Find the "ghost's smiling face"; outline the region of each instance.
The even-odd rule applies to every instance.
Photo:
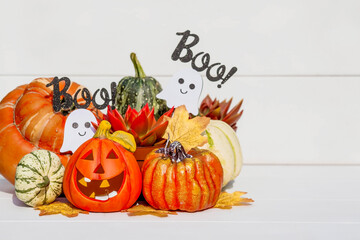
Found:
[[[91,111],[84,109],[77,109],[71,113],[67,118],[65,125],[64,132],[64,140],[62,146],[60,150],[61,153],[68,152],[70,151],[74,153],[78,147],[86,141],[93,137],[95,130],[90,122],[96,122],[96,119],[94,115]]]
[[[91,126],[91,123],[88,121],[87,121],[83,124],[81,124],[81,122],[79,127],[79,123],[75,121],[76,122],[73,122],[71,126],[72,126],[72,128],[78,131],[78,135],[82,137],[86,135],[87,133],[87,128],[88,130]]]
[[[191,80],[189,82],[191,83],[187,86],[184,79],[185,78],[180,77],[178,80],[179,85],[180,84],[179,88],[180,86],[180,93],[182,94],[186,94],[190,91],[194,90],[196,86],[194,82],[193,84]]]
[[[200,74],[192,69],[186,69],[173,75],[165,89],[156,96],[166,100],[169,107],[173,106],[177,107],[181,105],[185,105],[188,111],[197,116],[198,110],[198,102],[203,86],[203,82]]]

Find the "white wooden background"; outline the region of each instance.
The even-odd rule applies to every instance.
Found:
[[[360,1],[355,0],[339,1],[269,1],[265,0],[249,1],[237,0],[216,2],[202,1],[131,1],[125,2],[112,0],[100,1],[16,1],[0,0],[0,98],[16,86],[30,81],[39,76],[66,76],[87,86],[93,91],[104,86],[108,88],[111,81],[119,81],[123,75],[133,75],[134,71],[129,58],[130,51],[136,52],[147,74],[157,77],[164,87],[172,74],[190,64],[172,61],[170,57],[180,39],[176,32],[190,31],[200,36],[200,41],[193,49],[196,53],[202,51],[210,53],[212,63],[221,62],[229,68],[236,65],[238,72],[220,90],[204,77],[205,86],[203,96],[209,93],[221,99],[233,97],[236,102],[244,97],[244,114],[239,123],[238,135],[241,141],[245,164],[360,164],[360,107]]]
[[[249,191],[248,196],[255,200],[252,206],[240,207],[227,211],[213,209],[193,214],[184,213],[164,219],[148,216],[132,218],[123,213],[85,215],[72,220],[61,216],[38,217],[33,209],[27,208],[16,199],[13,187],[5,179],[0,179],[0,233],[8,239],[36,239],[40,236],[51,235],[52,239],[63,239],[66,234],[80,238],[112,238],[119,233],[130,239],[159,238],[183,239],[193,237],[208,239],[230,238],[263,239],[360,239],[360,193],[356,190],[359,185],[360,139],[360,0],[247,0],[200,1],[184,0],[153,1],[82,0],[0,0],[0,99],[18,85],[26,83],[37,77],[66,76],[90,88],[92,92],[101,87],[109,88],[110,83],[135,72],[128,56],[133,51],[137,53],[146,73],[157,78],[165,88],[171,74],[190,65],[170,60],[171,55],[181,38],[175,33],[189,30],[200,37],[200,41],[192,50],[208,52],[212,62],[221,62],[229,68],[236,65],[238,72],[221,89],[206,79],[202,98],[207,94],[221,99],[233,97],[236,102],[244,97],[244,113],[239,123],[238,135],[242,146],[245,164],[240,175],[227,191]],[[60,227],[62,234],[54,234]],[[20,225],[26,231],[17,231]]]

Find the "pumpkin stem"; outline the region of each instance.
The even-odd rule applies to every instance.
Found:
[[[176,141],[170,144],[170,146],[168,146],[169,140],[170,139],[168,139],[165,147],[157,150],[156,153],[162,153],[164,154],[166,158],[170,158],[173,163],[180,162],[187,158],[192,158],[192,155],[187,154],[180,142]]]
[[[37,187],[42,188],[48,187],[50,183],[50,181],[48,177],[49,176],[44,176],[43,178],[44,182],[37,184]]]
[[[105,139],[105,138],[118,143],[121,145],[126,149],[131,152],[135,152],[136,150],[136,143],[134,137],[134,136],[129,133],[122,131],[117,131],[111,134],[110,132],[111,128],[111,124],[107,120],[103,120],[99,125],[99,126],[95,134],[94,134],[93,138]]]
[[[111,126],[110,122],[109,122],[105,120],[102,120],[96,132],[93,137],[94,138],[98,138],[102,139],[109,138]]]
[[[130,57],[135,69],[135,77],[144,78],[146,77],[146,75],[143,70],[140,64],[140,63],[137,58],[135,53],[131,53]]]

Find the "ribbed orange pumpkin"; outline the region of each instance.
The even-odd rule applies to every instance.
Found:
[[[0,173],[10,182],[14,185],[16,166],[23,156],[35,150],[44,149],[54,152],[59,156],[64,166],[68,161],[71,155],[62,155],[59,151],[63,141],[65,121],[70,110],[55,113],[52,105],[53,93],[52,87],[46,87],[47,84],[51,82],[54,78],[39,78],[34,80],[30,84],[20,86],[6,95],[0,103],[0,114],[1,118],[0,125]],[[84,88],[76,83],[72,82],[67,92],[73,96],[78,89]],[[65,84],[62,80],[60,83],[60,91],[64,88]],[[83,104],[85,101],[79,97],[78,102]]]
[[[191,212],[203,210],[215,206],[220,193],[223,179],[223,170],[220,161],[214,154],[207,150],[201,150],[196,148],[191,150],[187,155],[179,142],[174,142],[168,147],[152,151],[146,158],[142,169],[143,179],[143,195],[146,201],[153,207],[157,209],[168,210],[179,210]]]

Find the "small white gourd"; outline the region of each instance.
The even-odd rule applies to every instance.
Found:
[[[33,207],[51,203],[61,194],[63,178],[65,169],[61,162],[60,158],[55,153],[45,150],[36,150],[24,156],[18,164],[15,177],[15,193],[18,199],[28,205]]]
[[[223,187],[236,178],[239,174],[242,168],[243,158],[240,143],[237,136],[235,131],[226,123],[222,121],[218,120],[211,120],[206,130],[206,134],[208,138],[208,143],[200,148],[205,149],[212,151],[219,159],[223,168]]]

